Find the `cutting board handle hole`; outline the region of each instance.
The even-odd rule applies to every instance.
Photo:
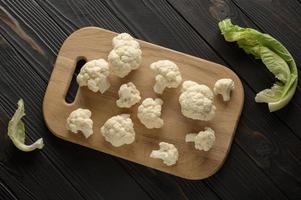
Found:
[[[87,59],[83,57],[79,57],[77,60],[75,69],[73,74],[72,79],[67,92],[65,97],[65,101],[69,104],[73,103],[73,102],[75,99],[77,92],[78,88],[78,84],[77,83],[76,78],[82,67],[87,61]]]

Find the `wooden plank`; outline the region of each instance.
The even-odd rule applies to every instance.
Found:
[[[209,199],[211,200],[220,199],[216,194],[209,190],[204,181],[191,181],[184,179],[172,176],[162,172],[136,164],[132,164],[129,162],[121,160],[122,164],[130,173],[137,182],[142,185],[146,192],[154,199],[169,199],[173,200],[182,199]]]
[[[202,3],[191,1],[182,1],[174,0],[170,2],[186,20],[214,50],[232,68],[256,93],[270,86],[274,82],[274,78],[268,71],[261,61],[255,60],[253,56],[249,56],[244,53],[243,50],[239,49],[236,44],[225,42],[223,37],[220,34],[217,24],[220,20],[229,16],[233,18],[235,23],[239,24],[242,26],[256,28],[256,26],[232,3],[228,1],[206,1]],[[299,139],[301,138],[301,125],[298,120],[301,118],[301,108],[299,104],[301,100],[300,81],[299,81],[296,94],[290,103],[286,107],[279,111],[274,113],[280,120],[288,126]],[[267,104],[256,104],[260,109],[264,109],[268,112]],[[295,58],[298,64],[299,63],[299,58]]]
[[[1,199],[10,200],[17,200],[17,198],[13,193],[15,192],[11,191],[0,179],[0,197]]]
[[[223,198],[226,199],[283,199],[288,199],[283,194],[278,191],[277,194],[270,191],[276,191],[273,184],[272,186],[269,179],[262,178],[262,176],[259,169],[255,170],[249,170],[257,166],[250,160],[245,158],[244,152],[242,151],[238,145],[233,145],[233,148],[231,150],[231,154],[235,156],[229,157],[226,162],[227,167],[221,169],[221,171],[217,175],[205,180],[205,183]],[[231,187],[227,185],[231,183]]]
[[[35,162],[29,163],[24,161],[24,154],[20,154],[14,147],[11,153],[15,160],[10,160],[3,166],[15,167],[15,171],[20,174],[20,177],[14,181],[13,176],[8,176],[2,173],[1,178],[9,187],[14,188],[18,191],[17,196],[25,195],[27,190],[31,191],[31,195],[28,199],[45,199],[48,194],[49,198],[58,199],[64,199],[68,198],[77,199],[99,199],[106,198],[119,199],[122,197],[126,198],[149,199],[140,187],[124,170],[121,166],[117,165],[115,160],[106,155],[100,156],[100,154],[90,150],[58,140],[52,136],[45,126],[42,115],[41,110],[42,101],[47,83],[38,73],[39,69],[43,66],[47,67],[47,62],[54,62],[45,59],[41,65],[26,55],[30,48],[22,45],[22,38],[17,37],[9,41],[11,44],[18,40],[16,47],[20,53],[16,53],[10,45],[2,39],[1,43],[3,50],[1,48],[1,85],[1,108],[8,111],[4,115],[8,119],[12,114],[15,109],[15,104],[19,97],[23,97],[26,103],[27,116],[25,121],[27,125],[28,138],[32,140],[42,136],[44,138],[46,145],[42,151],[37,151],[36,156],[32,158]],[[9,31],[14,32],[9,27],[1,26],[1,33],[9,35]],[[120,189],[120,193],[116,193],[112,187],[111,182]],[[45,53],[51,55],[51,51],[44,48]],[[58,183],[60,183],[60,188],[52,187]],[[24,190],[18,189],[18,185],[25,188]],[[28,35],[32,34],[27,28],[26,32]],[[102,166],[101,169],[95,168],[95,166]],[[75,155],[73,158],[69,155]],[[30,186],[31,190],[26,188]],[[34,84],[31,80],[35,80]]]
[[[300,165],[296,156],[300,151],[300,143],[298,138],[294,136],[292,131],[281,123],[288,117],[273,113],[268,113],[264,107],[257,104],[252,99],[254,96],[251,91],[245,91],[246,97],[244,110],[241,123],[247,123],[251,131],[250,136],[255,141],[251,143],[250,138],[245,137],[245,134],[237,134],[240,146],[260,165],[258,165],[287,195],[291,197],[300,196],[300,189],[299,181],[291,176],[287,176],[288,171],[298,178],[300,175],[300,170],[295,170],[291,171],[290,169],[297,169]],[[224,42],[222,38],[218,37],[219,33],[218,29],[216,16],[221,17],[220,15],[231,16],[235,13],[236,19],[242,23],[246,21],[251,22],[247,20],[239,10],[235,9],[235,5],[226,3],[219,7],[217,5],[209,3],[202,3],[187,1],[170,1],[172,4],[204,39],[211,44],[215,51],[244,79],[250,81],[252,87],[258,87],[258,83],[252,80],[258,80],[257,77],[262,76],[257,72],[253,72],[254,61],[249,58],[242,52],[237,51],[236,48],[232,48]],[[274,148],[282,150],[276,153],[271,150],[265,158],[274,164],[263,167],[260,163],[264,161],[259,158],[264,156],[257,152],[257,147],[254,145],[258,142],[264,145],[271,144],[276,145]],[[297,119],[299,115],[298,107],[292,103],[287,106],[295,108],[285,108],[291,110],[290,115]],[[267,139],[265,142],[256,140],[253,134],[259,132],[259,138],[263,138]],[[223,12],[219,10],[218,15],[211,9],[219,9],[225,8]],[[240,68],[244,65],[244,71]],[[281,161],[286,160],[286,163]],[[244,120],[246,116],[247,121]]]
[[[148,3],[147,5],[144,0],[144,6],[139,3],[135,2],[131,3],[128,2],[123,4],[120,3],[116,6],[120,6],[120,9],[118,9],[113,6],[111,6],[112,11],[118,16],[122,19],[126,19],[132,23],[127,23],[127,27],[131,28],[127,32],[132,32],[137,29],[138,34],[140,38],[144,39],[149,38],[149,42],[150,41],[186,52],[193,52],[192,54],[211,59],[220,62],[222,62],[210,49],[198,35],[182,21],[175,21],[171,19],[179,19],[179,17],[175,17],[173,12],[173,17],[167,18],[169,21],[166,22],[166,17],[158,17],[157,14],[160,13],[169,13],[170,15],[170,10],[166,11],[166,8],[163,8],[156,11],[145,9],[145,6],[150,7]],[[260,170],[255,167],[250,167],[245,171],[254,170],[254,174],[260,174],[260,179],[266,180],[267,182],[261,186],[262,182],[260,181],[257,183],[258,187],[265,188],[269,184],[272,189],[274,187],[267,178],[267,181],[265,177]],[[232,189],[230,177],[228,177],[229,179],[223,181],[228,189],[227,192],[232,193],[239,192],[240,195],[248,194],[251,193],[243,190],[239,191],[235,191],[234,186]],[[137,175],[136,178],[146,189],[150,187],[144,182],[148,182],[147,178],[140,179],[141,175]],[[155,30],[161,30],[160,34],[154,34],[154,30],[149,24],[151,23],[145,23],[145,21],[152,22],[157,29]],[[140,10],[144,11],[138,15],[135,13],[131,13],[129,9]],[[284,198],[278,190],[274,188],[279,198]],[[202,190],[198,190],[197,193],[195,190],[196,195],[201,194]],[[181,39],[181,33],[185,36],[185,40]],[[139,34],[143,29],[144,34],[140,36]],[[203,185],[202,181],[197,183],[200,185]],[[103,8],[97,7],[100,11]],[[123,13],[128,13],[125,17]],[[193,45],[198,48],[193,48],[192,45]],[[96,25],[102,26],[100,23]],[[177,27],[172,25],[177,24]],[[145,174],[143,173],[136,172],[140,174]],[[179,42],[174,43],[175,40]],[[243,160],[246,159],[245,155]],[[223,167],[227,169],[227,166]],[[264,196],[267,194],[261,194]],[[229,182],[229,184],[225,183]],[[224,190],[220,190],[221,192]]]

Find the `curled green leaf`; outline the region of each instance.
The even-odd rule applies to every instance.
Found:
[[[25,142],[25,126],[21,119],[22,119],[23,116],[25,116],[25,112],[24,103],[22,99],[20,99],[17,104],[19,106],[18,107],[12,118],[9,122],[8,127],[8,135],[16,147],[21,150],[27,152],[32,151],[36,149],[42,149],[44,145],[43,140],[42,138],[38,139],[37,141],[30,145],[26,145]]]
[[[270,89],[266,89],[258,93],[255,98],[255,101],[259,103],[267,103],[269,108],[270,112],[276,111],[282,108],[287,105],[292,98],[295,92],[297,86],[298,74],[297,68],[295,62],[293,58],[286,48],[277,40],[271,36],[267,34],[262,33],[254,29],[248,28],[243,28],[232,24],[230,19],[225,19],[218,24],[221,31],[226,41],[233,42],[237,42],[239,47],[243,49],[248,54],[252,54],[257,59],[261,59],[271,73],[273,73],[277,80],[274,84]]]

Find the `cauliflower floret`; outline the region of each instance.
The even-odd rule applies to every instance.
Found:
[[[194,142],[195,144],[195,148],[199,150],[202,150],[207,151],[211,149],[215,141],[215,132],[211,128],[207,127],[206,126],[204,131],[200,131],[197,135],[197,133],[190,133],[186,135],[185,140],[187,142]]]
[[[164,164],[165,164],[168,166],[174,165],[177,162],[178,158],[179,157],[177,148],[172,144],[170,144],[165,142],[161,142],[159,143],[160,149],[158,150],[153,150],[150,155],[151,158],[162,159]]]
[[[130,82],[126,84],[122,84],[118,92],[119,96],[119,98],[116,102],[117,106],[121,108],[129,108],[140,101],[141,100],[140,93],[136,87],[132,82]]]
[[[121,46],[127,45],[128,46],[132,46],[136,48],[140,48],[140,46],[138,42],[138,41],[135,40],[130,34],[126,33],[123,33],[119,34],[113,38],[112,42],[113,48],[115,48]]]
[[[107,120],[100,130],[106,141],[110,142],[114,147],[119,147],[125,144],[130,144],[134,142],[135,138],[135,132],[133,127],[133,123],[130,117],[130,115],[126,114],[122,114],[120,115],[114,116]]]
[[[176,88],[180,85],[182,81],[182,77],[177,65],[173,62],[169,60],[160,60],[156,62],[155,62],[150,65],[151,70],[155,73],[156,77],[155,78],[156,82],[153,89],[156,93],[161,94],[163,93],[166,87],[169,88]]]
[[[94,92],[101,91],[99,92],[104,93],[110,86],[110,84],[107,78],[109,75],[109,66],[107,62],[103,59],[99,59],[95,60],[92,60],[88,62],[81,68],[80,72],[77,77],[77,81],[80,87],[85,86],[86,86],[91,90]]]
[[[138,113],[137,115],[142,124],[143,124],[149,129],[156,128],[160,128],[162,127],[164,123],[162,119],[160,118],[161,114],[162,104],[163,106],[163,101],[159,98],[154,99],[150,98],[146,98],[138,108]]]
[[[91,119],[91,111],[87,109],[84,109],[80,108],[76,110],[72,111],[67,119],[66,128],[72,132],[74,133],[78,133],[78,131],[81,131],[85,137],[86,138],[87,138],[93,134],[93,128],[92,130],[93,125],[93,121]]]
[[[138,48],[134,48],[136,47],[126,45],[122,45],[115,48],[110,52],[108,56],[108,60],[111,65],[111,72],[121,78],[125,77],[127,75],[133,70],[138,69],[140,65],[142,57],[142,51]]]
[[[199,84],[195,82],[191,81],[185,81],[183,84],[182,90],[182,94],[180,95],[179,100],[181,107],[182,114],[187,117],[190,118],[197,120],[209,121],[210,120],[215,116],[215,112],[216,108],[213,102],[214,97],[212,92],[210,88],[203,84]]]
[[[233,80],[228,78],[223,78],[225,79],[221,79],[217,80],[214,86],[214,91],[215,95],[221,94],[223,98],[224,101],[229,101],[230,99],[230,95],[232,90],[234,90],[234,82]]]

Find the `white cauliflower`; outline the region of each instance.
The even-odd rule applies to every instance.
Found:
[[[130,117],[130,115],[126,114],[122,114],[120,115],[114,116],[107,120],[100,130],[106,141],[110,142],[114,147],[119,147],[125,144],[130,144],[134,142],[135,138],[135,132],[133,127],[133,123]]]
[[[230,95],[232,90],[234,90],[234,81],[232,79],[226,78],[221,79],[217,80],[214,86],[214,91],[215,95],[219,95],[218,94],[222,95],[224,101],[229,101],[230,99]]]
[[[153,150],[150,155],[151,158],[162,159],[164,164],[165,164],[168,166],[170,166],[176,164],[177,161],[179,156],[177,148],[172,144],[170,144],[165,142],[161,142],[159,143],[160,149],[158,150]]]
[[[118,92],[119,96],[119,98],[116,102],[117,106],[121,108],[129,108],[140,101],[141,100],[140,93],[136,87],[132,82],[130,82],[126,84],[122,84]]]
[[[141,63],[142,57],[142,51],[138,48],[133,47],[133,46],[126,45],[122,45],[115,48],[110,52],[108,56],[108,60],[111,66],[111,70],[112,74],[116,75],[121,78],[125,77],[127,75],[133,70],[138,69]]]
[[[139,46],[138,40],[137,42],[130,34],[126,33],[123,33],[119,34],[113,38],[112,42],[113,48],[117,48],[116,47],[127,45],[125,46],[132,46],[136,48],[140,48],[140,44]]]
[[[80,87],[85,86],[86,86],[91,90],[94,92],[101,91],[99,92],[104,93],[110,86],[110,84],[107,78],[109,75],[109,66],[107,62],[103,59],[99,59],[95,60],[92,60],[88,62],[81,68],[80,72],[77,77],[77,81]]]
[[[163,119],[160,118],[161,114],[162,104],[163,106],[163,101],[159,98],[154,99],[150,98],[146,98],[138,108],[138,112],[137,115],[142,124],[144,124],[148,129],[157,128],[161,128],[163,125],[164,124]]]
[[[151,70],[155,73],[156,77],[155,78],[156,82],[153,89],[156,93],[161,94],[163,93],[166,87],[169,88],[176,88],[180,85],[182,81],[182,77],[178,67],[175,63],[169,60],[160,60],[156,62],[155,62],[150,65]]]
[[[81,131],[85,137],[86,138],[87,138],[93,134],[93,122],[91,119],[91,111],[88,109],[84,109],[80,108],[76,110],[72,111],[67,119],[66,128],[72,132],[74,133],[78,133],[78,131]]]
[[[187,142],[194,142],[195,144],[195,148],[199,150],[209,151],[212,147],[215,141],[215,132],[211,128],[207,127],[206,126],[204,131],[200,131],[197,135],[197,133],[190,133],[186,135],[185,140]]]
[[[213,101],[214,99],[213,93],[209,87],[203,84],[199,84],[195,82],[191,81],[185,81],[183,84],[182,90],[182,94],[180,95],[179,100],[181,107],[182,114],[187,117],[192,119],[199,120],[208,121],[212,119],[215,115],[215,112],[216,108]]]

